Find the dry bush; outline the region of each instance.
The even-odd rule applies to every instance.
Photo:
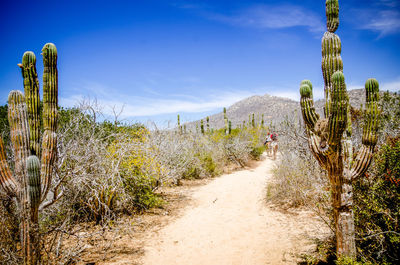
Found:
[[[279,151],[281,155],[273,172],[273,177],[272,181],[267,188],[267,199],[275,204],[280,205],[285,208],[303,206],[313,211],[323,219],[328,224],[330,224],[329,217],[329,202],[330,198],[329,187],[325,173],[320,167],[309,151],[307,140],[304,129],[301,122],[296,115],[285,119],[276,129],[279,133]]]

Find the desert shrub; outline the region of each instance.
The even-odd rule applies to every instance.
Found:
[[[382,112],[381,115],[381,120],[380,124],[382,133],[385,135],[393,137],[399,135],[400,135],[400,92],[394,93],[384,92],[381,98],[380,103],[380,107]]]
[[[259,160],[261,156],[264,152],[265,151],[265,147],[263,146],[255,146],[257,147],[252,147],[251,152],[250,150],[250,155],[252,159],[257,160]]]
[[[296,116],[288,117],[276,129],[279,133],[279,148],[281,155],[273,172],[273,181],[267,188],[267,198],[271,201],[277,204],[283,204],[289,207],[305,206],[317,212],[323,219],[329,223],[328,218],[329,191],[325,173],[320,167],[308,149],[308,145],[304,129]]]
[[[399,221],[400,217],[400,137],[388,138],[387,142],[382,146],[379,152],[375,157],[375,161],[368,174],[356,182],[354,186],[354,205],[355,223],[358,240],[358,251],[360,260],[364,262],[369,262],[383,264],[398,264],[400,257],[400,225]]]
[[[153,191],[160,185],[160,180],[164,175],[165,169],[155,158],[153,151],[155,147],[148,145],[149,137],[148,139],[149,131],[143,127],[130,128],[121,127],[115,140],[108,146],[109,155],[113,163],[117,165],[116,170],[120,178],[123,191],[122,196],[120,194],[120,199],[125,196],[125,200],[130,207],[140,211],[161,205],[162,201]]]

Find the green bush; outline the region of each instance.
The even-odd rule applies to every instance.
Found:
[[[356,182],[354,186],[354,208],[356,231],[358,239],[357,243],[359,256],[361,261],[383,264],[398,264],[400,257],[400,151],[400,137],[388,138],[387,142],[381,148],[375,158],[375,162],[369,173],[363,178]]]
[[[124,187],[125,191],[129,197],[129,201],[133,204],[131,206],[137,211],[141,212],[148,209],[155,207],[161,207],[164,202],[160,196],[153,191],[155,184],[153,179],[146,176],[134,175],[124,177]]]
[[[202,163],[202,167],[204,170],[207,176],[212,177],[218,175],[217,169],[217,165],[214,161],[211,154],[209,153],[205,153],[207,154],[203,154],[200,158]]]
[[[183,179],[199,179],[200,177],[200,169],[198,167],[194,166],[190,167],[183,173],[182,178]]]
[[[265,151],[265,147],[261,145],[261,146],[252,147],[250,154],[252,158],[252,159],[259,160],[263,152]]]

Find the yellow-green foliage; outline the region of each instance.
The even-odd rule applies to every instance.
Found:
[[[116,163],[119,163],[119,170],[125,192],[129,195],[134,207],[139,210],[142,210],[158,206],[163,202],[153,191],[159,185],[159,181],[165,172],[164,168],[154,156],[154,147],[150,147],[144,144],[148,141],[149,131],[145,128],[139,128],[141,129],[127,131],[124,135],[129,138],[120,141],[121,139],[115,140],[108,148],[110,156]],[[128,141],[130,145],[128,145],[123,141]],[[126,148],[126,146],[135,147],[133,148]]]

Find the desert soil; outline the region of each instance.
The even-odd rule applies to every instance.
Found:
[[[318,218],[308,211],[285,212],[277,210],[265,201],[267,184],[271,179],[271,171],[274,166],[275,162],[267,158],[252,168],[239,171],[216,178],[203,185],[191,187],[184,192],[188,197],[184,206],[180,204],[180,209],[174,209],[177,213],[156,224],[149,227],[138,236],[134,236],[115,244],[122,244],[125,251],[117,253],[111,257],[97,264],[190,265],[235,265],[296,264],[299,258],[299,254],[312,250],[316,246],[311,242],[311,238],[320,237],[327,233],[327,229]]]

